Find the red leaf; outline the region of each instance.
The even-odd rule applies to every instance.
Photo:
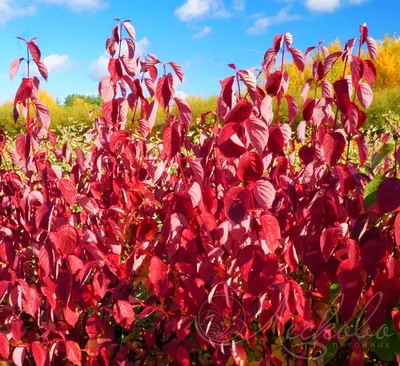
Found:
[[[260,217],[262,228],[261,236],[264,238],[269,249],[273,252],[280,246],[281,235],[279,223],[272,215],[267,214]]]
[[[364,108],[369,108],[373,100],[373,93],[371,88],[368,84],[364,83],[359,83],[357,87],[357,96],[360,103]]]
[[[285,95],[285,97],[287,101],[288,107],[288,111],[289,123],[290,123],[294,122],[297,117],[299,110],[296,100],[291,96],[289,95]]]
[[[299,157],[302,163],[306,165],[310,164],[314,160],[315,156],[315,147],[305,145],[301,147],[298,152]]]
[[[249,276],[251,280],[252,279],[256,278],[261,272],[264,267],[265,261],[265,254],[260,246],[252,245],[248,245],[241,249],[238,254],[237,259],[241,274],[244,281],[249,282]]]
[[[288,49],[292,56],[293,57],[293,61],[297,68],[302,72],[304,71],[305,63],[305,57],[303,53],[298,49],[294,48],[290,48]]]
[[[35,365],[38,366],[43,366],[46,364],[47,354],[48,354],[47,349],[45,346],[43,346],[41,342],[37,341],[33,342],[31,346],[32,348],[32,353],[35,361]]]
[[[357,56],[352,56],[352,59],[350,64],[352,81],[353,85],[356,86],[361,79],[362,79],[364,71],[364,64],[361,58]]]
[[[383,214],[394,211],[398,209],[400,205],[400,179],[394,178],[387,178],[381,182],[378,188],[377,195],[377,202],[381,213]]]
[[[293,39],[292,34],[288,32],[284,36],[284,38],[287,48],[290,48],[292,45]]]
[[[323,80],[321,84],[322,92],[322,96],[325,98],[331,98],[332,96],[332,85],[329,81],[325,80]]]
[[[190,358],[188,353],[185,347],[181,345],[179,345],[176,352],[176,358],[180,366],[189,366],[190,364]]]
[[[400,213],[398,213],[395,220],[394,226],[395,240],[398,248],[400,248]]]
[[[120,59],[121,64],[123,65],[124,69],[129,76],[133,77],[135,76],[137,72],[137,68],[135,63],[134,60],[133,60],[126,56],[121,56]],[[152,95],[153,97],[154,93],[154,91]]]
[[[308,92],[313,81],[312,77],[311,79],[310,77],[304,84],[301,91],[301,96],[304,103],[307,100]]]
[[[252,185],[252,192],[258,205],[262,208],[269,209],[272,205],[274,201],[276,195],[276,191],[272,184],[269,181],[265,180],[260,180],[258,181]]]
[[[316,103],[316,100],[314,99],[308,99],[304,102],[303,109],[303,117],[305,121],[310,121],[313,116]]]
[[[252,105],[247,99],[243,98],[233,107],[233,108],[228,114],[224,120],[224,124],[226,124],[230,122],[234,122],[239,123],[244,121],[249,118],[252,110]]]
[[[33,89],[34,86],[32,80],[33,79],[23,78],[21,83],[16,93],[14,100],[14,104],[17,104],[18,102],[25,103],[26,100],[31,96]]]
[[[115,41],[114,37],[109,37],[106,41],[106,50],[110,55],[112,57],[114,56],[116,52],[116,48]]]
[[[198,205],[201,200],[202,197],[201,190],[200,186],[198,182],[193,182],[191,186],[188,191],[193,207],[194,208]]]
[[[264,170],[263,162],[260,156],[255,152],[248,152],[242,156],[239,160],[238,168],[237,173],[238,178],[243,182],[248,182],[252,181],[255,182],[261,178]]]
[[[167,63],[173,68],[173,69],[178,78],[183,83],[184,75],[182,68],[174,62],[171,61]]]
[[[112,84],[111,83],[111,77],[109,76],[104,76],[100,82],[99,85],[99,93],[104,102],[106,102],[110,101],[114,98],[115,94],[115,90]]]
[[[235,76],[232,76],[220,81],[221,87],[221,93],[223,101],[225,102],[228,107],[228,108],[232,108],[233,94],[233,85],[235,80]]]
[[[243,127],[237,123],[231,122],[224,125],[220,131],[218,138],[218,145],[223,155],[228,158],[237,158],[246,152],[246,147],[243,142],[244,138]]]
[[[81,365],[81,350],[78,344],[73,341],[65,341],[66,353],[67,359],[71,362],[76,365]]]
[[[57,231],[55,235],[56,239],[56,243],[57,247],[61,253],[61,254],[66,255],[74,252],[77,246],[78,246],[78,242],[79,238],[77,230],[73,227],[69,225],[62,225]]]
[[[337,105],[341,112],[346,115],[348,112],[350,105],[350,99],[348,83],[346,79],[342,79],[335,82],[334,83],[334,88],[336,100]]]
[[[225,215],[232,223],[236,224],[240,224],[243,220],[246,214],[248,207],[249,202],[248,201],[248,197],[246,197],[246,190],[242,187],[232,187],[226,194],[224,200]]]
[[[85,350],[87,351],[88,355],[92,357],[96,357],[98,354],[100,350],[100,347],[98,341],[95,339],[89,339],[86,345]]]
[[[10,348],[8,339],[5,335],[5,334],[0,332],[0,355],[4,360],[8,360],[9,356]]]
[[[47,231],[50,231],[50,224],[51,226],[52,217],[54,209],[54,204],[49,202],[41,205],[36,212],[35,221],[37,228],[40,229]]]
[[[171,99],[172,95],[174,92],[173,77],[171,73],[170,73],[166,75],[168,76],[161,77],[158,79],[156,92],[156,97],[159,103],[162,108],[166,108],[168,106]]]
[[[260,112],[261,114],[268,126],[272,123],[274,115],[273,113],[272,104],[272,97],[268,95],[266,95],[263,99],[260,106]]]
[[[361,45],[365,42],[368,36],[368,28],[365,22],[362,26],[361,24],[359,28],[360,32],[360,41]]]
[[[368,82],[370,85],[374,85],[376,81],[376,74],[377,74],[375,65],[374,64],[371,60],[363,60],[364,67],[364,71],[363,76],[364,80]]]
[[[29,314],[35,319],[36,319],[38,315],[38,311],[40,304],[40,298],[41,300],[39,293],[33,288],[29,288],[29,293],[24,294],[26,301],[26,306],[24,306],[24,310]]]
[[[16,58],[11,64],[9,70],[9,76],[11,80],[13,80],[19,68],[20,64],[23,59],[24,58]]]
[[[337,60],[342,54],[341,50],[328,55],[325,59],[324,64],[324,72],[323,70],[324,75],[327,75]]]
[[[277,53],[276,53],[274,48],[271,48],[267,50],[264,56],[263,62],[262,67],[263,65],[263,69],[266,75],[269,76],[271,71],[274,67],[276,59]]]
[[[257,85],[257,81],[255,76],[253,72],[249,70],[240,70],[239,69],[238,74],[243,81],[249,91],[254,92],[256,89]]]
[[[122,327],[126,329],[130,329],[135,319],[135,315],[132,306],[129,302],[121,300],[119,300],[114,304],[113,309],[113,314],[115,319]]]
[[[151,259],[149,267],[149,278],[154,286],[155,292],[158,297],[160,297],[164,295],[168,288],[168,269],[165,263],[159,258],[154,256]]]
[[[363,165],[367,159],[368,155],[368,145],[365,140],[363,136],[361,137],[357,136],[355,139],[355,140],[357,144],[358,152],[360,163],[360,165]]]
[[[268,150],[276,154],[280,153],[283,149],[284,145],[284,137],[280,128],[278,127],[271,127],[269,131],[269,137],[267,147],[268,145]]]
[[[342,294],[341,305],[339,310],[341,317],[341,322],[346,323],[352,319],[355,313],[356,309],[362,290],[363,286],[363,281],[362,276],[359,269],[355,267],[354,268],[348,258],[342,262],[340,264],[337,271],[337,278],[340,288]]]
[[[12,357],[13,362],[18,366],[23,366],[26,354],[26,347],[22,345],[23,346],[18,346],[14,349]]]
[[[44,60],[38,60],[40,61],[36,63],[38,68],[39,72],[43,78],[47,81],[48,77],[48,71],[47,67],[43,61]]]
[[[322,234],[320,238],[320,244],[322,253],[326,261],[328,261],[335,249],[339,242],[340,236],[340,232],[338,228],[327,228]]]
[[[320,62],[318,59],[318,61],[314,61],[312,67],[312,72],[314,77],[316,81],[319,81],[323,79],[324,77],[324,65],[321,60]]]
[[[268,76],[265,88],[268,95],[272,96],[276,96],[277,95],[283,91],[284,92],[283,88],[284,84],[283,79],[284,81],[284,74],[279,70],[278,70]]]
[[[306,142],[305,141],[306,135],[306,129],[307,125],[306,121],[301,121],[297,127],[296,132],[297,139],[302,143]]]
[[[231,354],[234,361],[237,366],[243,366],[248,365],[248,360],[247,353],[245,349],[242,344],[238,344],[233,341],[232,343]]]
[[[41,123],[43,127],[47,130],[50,126],[51,122],[50,117],[50,113],[49,109],[45,104],[38,102],[36,103],[35,104],[37,117],[38,119]]]
[[[28,48],[34,60],[38,65],[39,62],[41,57],[41,53],[38,47],[34,42],[35,41],[31,41],[27,43]]]
[[[180,121],[186,128],[188,130],[190,126],[190,124],[192,120],[192,113],[190,105],[184,100],[180,98],[176,97],[175,96],[174,100],[177,106],[180,115],[179,117]]]
[[[79,313],[76,310],[76,305],[75,303],[70,301],[66,307],[64,307],[63,311],[64,317],[66,322],[74,328],[77,322],[79,317]]]
[[[250,118],[245,121],[245,128],[249,136],[251,142],[258,151],[263,152],[268,142],[269,135],[269,131],[267,125],[262,121],[254,118]]]
[[[371,37],[367,37],[366,40],[369,53],[370,57],[374,60],[376,59],[378,50],[377,42],[372,38]]]
[[[102,331],[102,327],[103,327],[101,320],[98,315],[94,314],[94,315],[89,316],[86,322],[86,331],[90,339],[96,338]]]
[[[58,182],[59,182],[59,188],[63,197],[67,201],[70,206],[72,206],[76,203],[77,193],[75,186],[71,181],[65,178],[61,178]]]
[[[284,34],[282,34],[274,36],[273,42],[273,46],[276,53],[278,53],[282,46],[284,39]]]
[[[30,141],[31,141],[30,137],[31,136],[26,133],[25,133],[18,135],[16,138],[16,150],[21,159],[25,161],[29,158],[31,145]]]
[[[105,275],[102,271],[97,271],[93,278],[93,284],[94,294],[102,300],[105,296],[107,292],[110,281]]]
[[[134,28],[130,22],[126,21],[123,24],[127,32],[131,38],[135,39],[136,33]]]
[[[337,131],[325,134],[323,142],[323,146],[325,159],[328,165],[331,166],[335,165],[336,163],[341,157],[344,151],[346,145],[346,141],[344,135]]]
[[[351,102],[351,103],[348,114],[346,118],[344,126],[345,128],[346,133],[350,135],[354,134],[358,126],[358,122],[359,110],[358,106],[355,103]]]
[[[138,240],[141,241],[149,241],[153,240],[155,236],[158,231],[158,226],[156,221],[152,218],[148,216],[145,216],[140,222],[140,223],[137,229],[136,235]]]
[[[171,159],[179,152],[181,145],[181,139],[178,131],[175,126],[169,126],[164,129],[163,134],[163,147],[164,145],[163,151],[164,155],[169,159]]]

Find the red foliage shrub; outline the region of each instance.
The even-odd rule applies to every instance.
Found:
[[[396,176],[397,162],[386,161],[383,168],[377,169],[379,162],[388,157],[379,151],[368,164],[368,143],[361,128],[366,119],[363,109],[372,104],[371,80],[376,79],[371,59],[362,60],[360,50],[366,43],[372,61],[376,55],[376,43],[361,25],[357,56],[353,55],[356,39],[347,42],[343,51],[328,55],[322,44],[308,49],[305,54],[293,47],[290,33],[276,36],[262,63],[262,70],[267,76],[265,88],[259,86],[254,71],[233,69],[235,74],[223,80],[213,123],[201,125],[198,143],[188,137],[192,116],[188,103],[176,96],[175,76],[182,81],[183,71],[175,62],[162,63],[154,54],[135,58],[135,31],[129,21],[118,21],[105,45],[110,57],[108,72],[98,86],[104,104],[91,132],[94,142],[88,154],[58,145],[56,135],[51,131],[49,109],[38,100],[39,78],[28,74],[34,61],[45,80],[48,74],[35,40],[25,41],[32,59],[19,58],[11,64],[10,77],[14,77],[22,61],[27,61],[28,76],[22,80],[15,97],[14,119],[23,114],[27,129],[15,139],[15,149],[7,148],[3,131],[0,135],[0,357],[16,364],[59,365],[67,363],[79,365],[210,364],[224,365],[231,357],[238,366],[255,359],[262,365],[302,364],[313,358],[333,359],[334,365],[347,360],[353,365],[362,363],[365,356],[392,360],[400,347],[396,333],[372,334],[385,324],[389,330],[399,329],[398,301],[400,296],[398,247],[400,243],[399,180]],[[283,67],[284,54],[290,53],[298,69],[303,71],[307,55],[315,50],[324,56],[313,63],[313,76],[302,89],[303,108],[288,93],[289,78]],[[324,79],[339,56],[346,62],[343,77],[332,85]],[[293,126],[279,122],[283,100],[288,106],[290,124],[302,112],[304,119],[297,127],[297,143],[293,137]],[[153,138],[153,128],[158,107],[165,110],[167,118],[160,141]],[[353,140],[357,144],[360,162],[351,162],[348,151]],[[391,345],[389,353],[379,349],[383,341]],[[129,109],[140,119],[127,121]],[[367,336],[375,341],[367,347],[363,345]],[[52,164],[50,158],[58,160],[65,168]],[[7,166],[6,154],[11,158],[13,167]],[[283,63],[275,67],[280,52]],[[278,107],[273,111],[274,97]]]

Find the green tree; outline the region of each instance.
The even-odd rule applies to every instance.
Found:
[[[78,98],[82,99],[84,102],[90,105],[97,106],[101,106],[102,101],[100,97],[98,96],[92,95],[72,94],[71,94],[66,97],[64,102],[64,106],[70,107],[73,106],[75,100]]]

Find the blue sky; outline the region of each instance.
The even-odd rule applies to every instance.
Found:
[[[155,53],[162,62],[175,61],[183,67],[186,79],[178,88],[182,95],[190,94],[207,96],[219,92],[219,80],[232,74],[232,70],[227,67],[227,63],[235,63],[239,69],[247,69],[260,66],[265,51],[270,47],[273,36],[280,33],[291,32],[294,39],[293,46],[303,50],[321,40],[330,41],[338,37],[343,42],[358,35],[358,25],[367,22],[371,36],[379,40],[386,34],[399,33],[398,11],[400,7],[397,0],[196,0],[78,0],[0,0],[0,38],[2,50],[0,61],[0,101],[11,99],[18,86],[18,77],[23,76],[23,71],[11,82],[8,75],[9,64],[17,57],[25,55],[24,44],[16,36],[30,37],[37,36],[44,60],[49,69],[48,83],[42,81],[42,87],[61,100],[71,93],[96,94],[99,79],[106,74],[107,59],[104,50],[105,40],[110,34],[115,18],[130,19],[136,30],[137,52],[142,53]]]

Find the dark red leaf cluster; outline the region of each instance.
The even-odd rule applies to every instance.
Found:
[[[275,349],[282,349],[288,360],[301,362],[325,353],[328,342],[343,344],[340,326],[356,323],[362,307],[367,325],[375,331],[393,316],[394,328],[399,329],[398,303],[400,292],[398,248],[400,244],[399,182],[386,163],[383,178],[373,181],[376,166],[365,166],[370,176],[361,173],[360,165],[368,164],[368,144],[361,128],[367,115],[361,110],[371,104],[376,71],[373,62],[377,48],[365,25],[361,26],[361,46],[366,42],[371,60],[352,55],[355,40],[348,41],[343,51],[330,54],[321,42],[304,53],[292,46],[293,40],[289,33],[276,36],[261,65],[267,82],[260,86],[253,70],[239,70],[232,64],[228,65],[236,74],[223,80],[216,110],[205,114],[201,124],[193,126],[190,105],[176,96],[176,78],[183,81],[183,69],[174,62],[162,63],[155,55],[135,56],[135,30],[128,20],[119,20],[105,46],[110,57],[107,76],[98,85],[104,104],[90,132],[94,142],[88,154],[67,145],[60,147],[51,131],[48,107],[38,101],[39,79],[23,78],[14,101],[16,110],[25,109],[26,131],[16,137],[14,149],[5,145],[5,134],[0,132],[0,158],[11,157],[12,167],[0,166],[0,358],[18,364],[128,365],[145,364],[226,364],[230,358],[239,366],[248,363],[248,354],[260,355],[261,365],[283,365]],[[287,92],[290,80],[282,65],[275,66],[279,53],[290,53],[296,66],[303,72],[307,55],[316,50],[324,56],[314,61],[313,76],[302,89],[303,108]],[[361,333],[356,332],[337,360],[349,359],[354,366],[364,359],[359,347]],[[343,57],[350,73],[331,85],[325,78],[338,58]],[[32,40],[25,43],[43,78],[47,77],[38,46]],[[158,105],[166,111],[166,121],[159,139],[153,131]],[[345,150],[353,140],[357,143],[360,163],[351,162]],[[281,102],[286,98],[289,124],[281,122]],[[301,109],[304,120],[299,123],[295,140],[292,126]],[[23,58],[12,62],[9,75],[13,79]],[[61,169],[51,163],[51,154],[66,168]],[[322,93],[307,96],[311,84]],[[365,190],[371,203],[363,203]],[[287,341],[278,346],[278,340],[286,337]],[[190,128],[196,136],[189,140]]]

